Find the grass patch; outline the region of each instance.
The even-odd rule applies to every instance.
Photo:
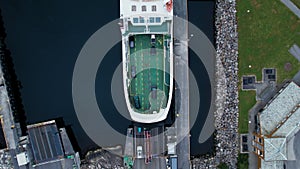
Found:
[[[278,77],[278,82],[282,82],[283,80],[292,78],[300,69],[300,64],[293,56],[289,54],[288,49],[295,43],[300,44],[300,34],[298,33],[300,29],[300,20],[279,1],[253,0],[238,0],[238,4],[237,8],[239,40],[239,67],[240,75],[255,74],[260,81],[261,77],[261,70],[265,67],[273,67],[277,69]],[[293,67],[291,71],[285,71],[284,66],[287,62],[291,63]],[[247,66],[251,64],[251,69]],[[249,14],[246,10],[250,10]]]
[[[240,102],[239,107],[239,133],[248,133],[248,111],[254,106],[256,102],[255,97],[255,91],[240,91],[239,94],[239,98]]]
[[[263,68],[276,68],[277,72],[277,82],[280,83],[286,79],[291,79],[300,69],[300,64],[288,51],[291,46],[295,43],[300,45],[300,34],[298,33],[300,29],[300,20],[284,5],[279,1],[257,0],[238,0],[237,3],[238,30],[239,36],[239,74],[240,80],[242,75],[256,75],[258,81],[263,78],[261,72]],[[240,117],[239,132],[247,132],[248,120],[248,110],[255,104],[255,92],[240,92],[239,96]],[[285,70],[283,66],[287,63],[291,63],[293,68],[289,71]],[[250,64],[252,68],[248,68]],[[251,12],[247,12],[248,9]]]
[[[240,169],[247,169],[249,165],[248,160],[248,154],[239,154],[238,157],[238,161],[237,168]]]
[[[230,168],[226,165],[228,164],[222,163],[220,163],[217,167],[217,169],[228,169]]]

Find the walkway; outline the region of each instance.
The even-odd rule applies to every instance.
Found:
[[[281,0],[281,2],[289,8],[294,14],[298,16],[299,19],[300,17],[300,10],[294,3],[289,0]]]
[[[298,45],[296,44],[294,44],[289,50],[290,54],[292,54],[300,63],[300,49]]]
[[[293,77],[293,81],[298,85],[300,86],[300,71],[298,71],[298,73]]]

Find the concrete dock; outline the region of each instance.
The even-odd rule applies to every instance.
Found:
[[[4,151],[10,152],[7,155],[11,157],[12,166],[5,166],[5,164],[0,164],[4,168],[10,168],[19,169],[17,161],[17,159],[13,157],[15,157],[15,155],[19,153],[18,147],[19,137],[21,136],[20,125],[20,124],[15,122],[12,109],[11,107],[10,98],[8,95],[8,91],[4,77],[3,67],[1,66],[2,64],[0,59],[0,113],[1,123],[5,140],[7,149],[2,151]],[[4,32],[0,32],[1,33],[0,42],[0,53],[1,57],[8,57],[4,51],[7,50],[5,45],[4,42],[5,38],[4,36]],[[4,31],[4,28],[2,28],[2,31]]]
[[[178,106],[175,106],[175,112],[179,114],[175,122],[175,127],[177,130],[177,138],[181,138],[184,137],[183,140],[177,140],[178,169],[190,169],[190,139],[189,135],[185,135],[190,131],[189,120],[189,83],[188,52],[188,27],[187,22],[183,22],[182,20],[174,19],[174,37],[178,37],[182,40],[177,44],[174,44],[174,72],[176,81],[181,88],[175,88],[175,104]],[[174,16],[176,16],[187,20],[187,0],[181,1],[174,1]],[[180,92],[176,91],[180,89]]]

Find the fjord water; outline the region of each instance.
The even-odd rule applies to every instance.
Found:
[[[74,65],[78,55],[83,45],[92,34],[107,23],[119,17],[119,1],[108,1],[106,2],[93,0],[88,2],[78,1],[0,1],[0,5],[7,35],[6,42],[7,46],[11,52],[15,66],[16,73],[22,85],[21,91],[28,124],[47,120],[60,117],[64,119],[65,123],[71,126],[81,149],[83,152],[96,146],[85,133],[78,122],[73,106],[72,97],[72,77]],[[96,82],[97,87],[96,92],[98,103],[104,105],[100,110],[112,114],[110,121],[117,121],[114,126],[118,131],[126,133],[126,129],[131,121],[123,120],[120,121],[117,111],[114,107],[110,94],[110,80],[115,69],[121,61],[121,45],[117,44],[107,54],[98,71]],[[209,107],[205,107],[210,101],[210,97],[206,90],[211,87],[209,83],[203,83],[203,81],[209,81],[203,65],[191,51],[190,54],[190,66],[199,84],[202,102],[198,118],[196,123],[193,127],[191,133],[191,153],[194,155],[211,151],[212,145],[212,138],[202,145],[197,143],[199,133],[204,123]],[[189,1],[189,20],[197,26],[213,41],[214,28],[213,27],[214,1]]]

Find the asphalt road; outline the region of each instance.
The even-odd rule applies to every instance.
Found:
[[[143,148],[142,154],[143,158],[137,158],[135,159],[133,168],[136,169],[162,169],[166,168],[166,162],[165,158],[163,154],[165,150],[165,141],[164,134],[159,134],[165,129],[162,127],[156,127],[146,131],[150,133],[151,136],[148,141],[146,138],[145,131],[139,132],[137,128],[138,127],[134,127],[135,144],[134,149],[136,155],[137,153],[137,146],[142,146]],[[149,153],[151,154],[152,158],[151,162],[147,164],[145,162],[147,155],[147,144],[149,144],[150,142],[150,151]]]
[[[133,168],[136,169],[165,169],[166,167],[166,163],[165,159],[159,158],[153,158],[151,163],[150,163],[146,165],[145,166],[144,159],[137,159],[135,160]]]

